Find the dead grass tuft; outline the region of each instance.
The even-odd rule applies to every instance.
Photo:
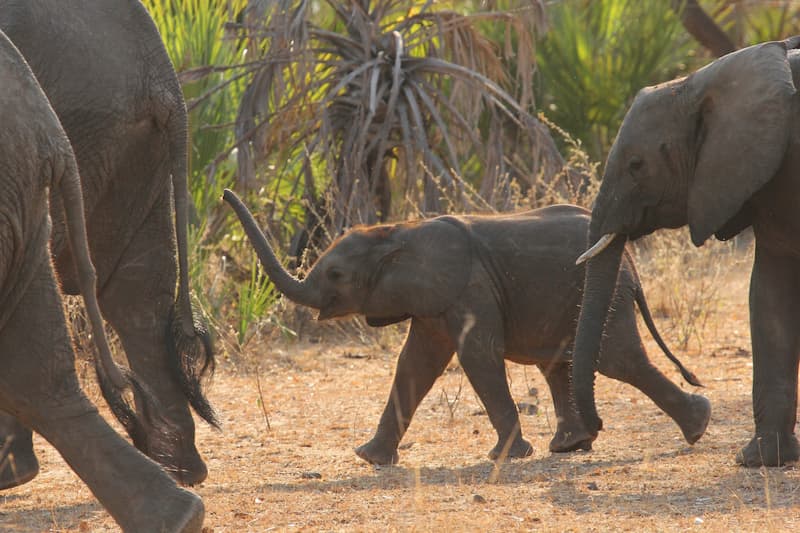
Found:
[[[753,236],[746,234],[728,242],[710,240],[700,248],[695,248],[692,244],[686,227],[678,230],[662,231],[637,241],[634,246],[635,258],[650,309],[676,340],[675,346],[682,350],[687,350],[692,342],[699,351],[703,348],[707,326],[713,325],[723,299],[729,290],[728,281],[732,276],[749,271],[753,258]]]

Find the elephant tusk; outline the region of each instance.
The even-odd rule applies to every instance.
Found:
[[[580,256],[578,258],[574,264],[579,265],[589,259],[593,258],[607,248],[617,235],[616,233],[610,233],[602,236],[595,245],[590,248]]]

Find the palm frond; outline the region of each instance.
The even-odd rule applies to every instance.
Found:
[[[311,7],[307,1],[274,0],[251,9],[262,17],[257,25],[251,18],[245,30],[249,62],[263,61],[263,65],[253,71],[237,116],[237,135],[244,139],[238,150],[240,187],[254,189],[265,181],[285,179],[275,173],[277,158],[298,162],[310,159],[300,152],[310,150],[317,165],[302,164],[304,178],[316,181],[303,189],[332,198],[326,222],[334,235],[346,226],[389,218],[392,190],[404,198],[418,197],[420,211],[429,213],[440,209],[439,197],[444,189],[458,196],[465,182],[479,184],[485,179],[494,180],[497,172],[513,169],[526,184],[555,175],[564,164],[547,130],[531,112],[533,101],[532,78],[535,34],[545,26],[543,4],[537,0],[502,3],[516,12],[490,10],[467,16],[433,2],[386,0],[329,0]],[[520,143],[498,142],[492,127],[504,130],[502,135],[528,139],[526,158],[498,152]],[[480,29],[500,22],[508,34],[502,50]],[[509,72],[507,59],[517,53],[517,72]],[[320,198],[305,198],[306,205],[320,205]]]

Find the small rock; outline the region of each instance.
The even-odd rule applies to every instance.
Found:
[[[528,395],[534,397],[538,397],[539,392],[537,387],[530,387],[528,393]]]
[[[315,472],[304,472],[299,476],[303,479],[321,479],[322,477],[321,473]]]
[[[599,488],[596,482],[591,482],[587,484],[588,491],[589,490],[595,491],[599,490]]]
[[[486,504],[487,500],[482,496],[478,494],[474,494],[472,498],[473,503]]]
[[[704,522],[704,521],[701,517],[697,517],[694,519],[694,523],[697,525],[703,524]]]
[[[538,407],[537,405],[525,402],[519,402],[517,405],[518,411],[519,409],[520,414],[527,415],[534,415],[538,413]]]

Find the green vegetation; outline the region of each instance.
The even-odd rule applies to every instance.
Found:
[[[322,247],[344,229],[358,223],[372,223],[412,213],[437,214],[448,210],[445,197],[455,199],[454,209],[464,210],[469,200],[464,182],[490,190],[503,174],[511,174],[530,185],[541,173],[547,179],[561,167],[561,159],[545,129],[528,110],[532,92],[530,44],[518,48],[526,69],[519,68],[518,97],[508,93],[502,50],[477,29],[478,25],[496,24],[520,43],[531,43],[542,24],[541,11],[525,8],[517,18],[502,12],[486,11],[475,14],[461,14],[448,2],[379,0],[371,1],[331,1],[316,3],[301,1],[277,1],[250,17],[244,29],[250,43],[257,43],[247,57],[256,66],[242,102],[236,126],[247,140],[239,148],[241,188],[253,190],[264,186],[268,193],[286,182],[304,198],[306,226],[312,246]],[[514,145],[526,147],[525,154],[513,149]]]
[[[550,30],[539,46],[537,55],[539,83],[538,100],[545,114],[554,122],[580,140],[593,159],[602,160],[610,147],[628,105],[639,89],[646,85],[673,78],[682,72],[689,50],[689,39],[667,1],[659,0],[565,0],[553,4],[548,11]]]
[[[223,189],[234,185],[237,164],[229,155],[235,141],[233,126],[245,80],[235,67],[240,61],[239,43],[232,32],[226,31],[226,25],[247,5],[247,0],[219,2],[204,0],[143,0],[144,4],[156,23],[184,88],[184,94],[190,113],[190,190],[194,208],[190,224],[191,276],[193,291],[206,313],[223,324],[233,321],[239,325],[236,337],[243,340],[254,318],[245,315],[264,311],[264,292],[247,282],[231,281],[228,276],[219,271],[225,264],[223,251],[231,241],[242,241],[231,218],[220,202]]]
[[[557,199],[586,203],[593,189],[596,164],[602,163],[631,99],[642,86],[670,79],[713,59],[686,30],[669,2],[658,0],[523,0],[427,2],[415,0],[277,0],[271,3],[248,0],[143,0],[161,32],[184,87],[191,125],[192,276],[193,290],[223,338],[238,346],[245,344],[272,308],[277,295],[258,269],[238,225],[219,199],[224,187],[238,188],[281,250],[291,256],[290,241],[305,235],[317,248],[354,223],[420,216],[450,211],[511,209]],[[710,0],[699,3],[738,46],[800,33],[800,7],[790,2],[750,3]],[[580,198],[569,188],[551,194],[564,176],[590,182]],[[559,173],[565,159],[574,172]]]

